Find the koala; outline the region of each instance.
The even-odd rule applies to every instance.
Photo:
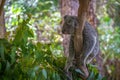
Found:
[[[86,22],[84,27],[83,34],[83,42],[82,53],[80,53],[81,55],[80,56],[80,60],[81,64],[80,62],[80,67],[81,71],[85,74],[84,75],[80,75],[85,77],[87,78],[89,75],[88,69],[87,68],[87,64],[88,64],[98,55],[100,50],[99,45],[98,36],[96,30],[87,22]]]
[[[70,42],[69,42],[69,55],[67,59],[66,64],[64,70],[65,70],[65,72],[67,73],[67,77],[70,78],[68,80],[72,80],[72,76],[71,73],[69,72],[70,67],[72,67],[73,66],[73,63],[75,58],[75,51],[74,51],[74,34],[75,34],[75,27],[77,27],[78,26],[78,22],[77,22],[78,20],[75,20],[76,18],[75,17],[69,17],[67,15],[66,16],[64,16],[64,23],[62,28],[62,32],[63,34],[70,34],[72,36],[70,37]],[[74,21],[73,21],[74,20]]]
[[[90,63],[99,52],[99,45],[98,36],[96,30],[87,22],[85,22],[85,24],[83,32],[83,42],[82,53],[80,53],[80,62],[82,63],[80,63],[82,67],[81,69],[82,69],[87,66],[85,65],[89,63]],[[72,68],[75,57],[74,41],[74,37],[76,30],[79,26],[79,22],[77,17],[75,16],[71,16],[67,15],[65,16],[64,17],[64,23],[62,29],[62,33],[65,34],[69,34],[71,35],[69,47],[69,57],[67,58],[67,62],[65,66],[65,71],[68,73],[71,66]],[[83,70],[83,73],[87,74],[85,75],[88,76],[88,74],[84,72],[88,72],[85,70]]]
[[[64,15],[64,23],[62,29],[62,33],[65,34],[69,34],[73,35],[72,38],[74,36],[75,32],[75,30],[78,26],[79,22],[76,16],[70,16],[66,15],[65,17]]]
[[[85,26],[83,32],[83,45],[82,52],[83,56],[82,54],[81,59],[84,60],[83,63],[84,66],[87,62],[88,65],[94,58],[95,56],[96,58],[96,56],[99,52],[100,49],[99,46],[98,36],[96,30],[87,22],[86,21]]]

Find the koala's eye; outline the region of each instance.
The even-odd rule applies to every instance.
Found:
[[[77,26],[77,23],[75,23],[74,26]]]
[[[71,20],[68,20],[67,23],[70,24],[71,24]]]

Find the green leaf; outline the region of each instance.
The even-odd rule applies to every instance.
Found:
[[[86,80],[93,80],[95,76],[93,72],[93,70],[90,74],[89,78]]]
[[[57,80],[61,80],[59,75],[56,73],[56,78]]]
[[[105,77],[101,80],[107,80],[107,78]]]
[[[2,65],[0,62],[0,70],[1,72]]]
[[[3,61],[4,59],[5,61],[4,51],[5,49],[3,44],[1,42],[0,45],[0,55]]]
[[[10,64],[7,60],[6,67],[6,71],[9,71],[10,67]]]
[[[15,46],[13,47],[12,48],[10,56],[11,58],[11,62],[12,64],[17,60],[15,59],[16,55],[16,47]]]
[[[54,80],[56,77],[56,76],[55,72],[53,72],[52,77]]]
[[[110,17],[108,16],[106,16],[102,19],[106,22],[109,22],[110,21]]]
[[[98,80],[102,80],[102,78],[103,78],[101,74],[98,75]]]
[[[36,75],[34,71],[33,70],[31,76],[34,77],[36,76],[34,75]]]
[[[42,69],[42,73],[45,79],[47,79],[47,71],[44,69]]]
[[[38,70],[40,67],[39,66],[35,66],[34,69],[34,71],[38,71]]]
[[[79,69],[75,69],[75,71],[83,75],[85,74]]]
[[[21,43],[23,37],[23,33],[24,29],[22,31],[22,26],[19,26],[16,31],[16,33],[15,37],[13,41],[16,45],[17,44]]]
[[[28,37],[34,37],[34,34],[32,29],[29,29],[28,32]]]

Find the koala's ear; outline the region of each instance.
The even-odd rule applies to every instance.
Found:
[[[65,15],[64,18],[64,20],[69,16],[67,15]]]

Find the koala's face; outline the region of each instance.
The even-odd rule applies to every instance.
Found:
[[[68,16],[67,14],[64,18],[64,23],[62,29],[62,33],[65,34],[74,34],[75,32],[75,30],[78,26],[78,21],[77,17],[73,16]]]

